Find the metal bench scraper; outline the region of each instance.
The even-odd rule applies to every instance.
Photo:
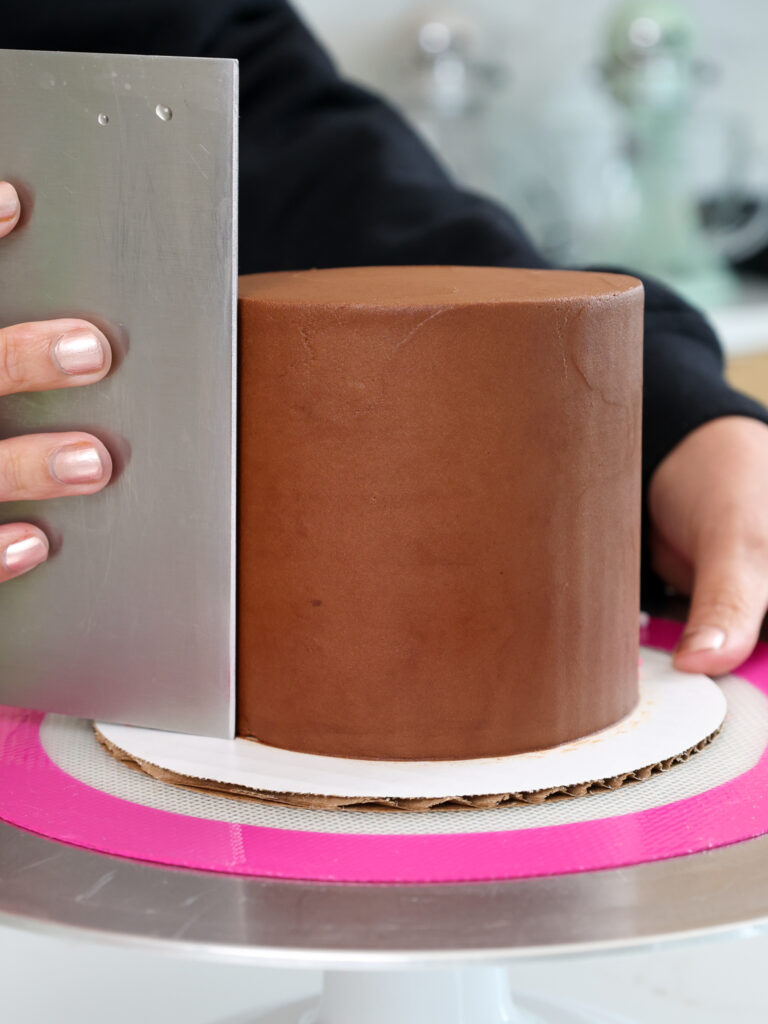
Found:
[[[73,316],[93,321],[109,337],[115,356],[111,373],[95,386],[0,397],[0,436],[73,429],[94,433],[108,446],[115,465],[114,479],[99,495],[0,504],[0,522],[31,521],[42,527],[52,543],[49,562],[0,586],[0,703],[116,722],[223,737],[233,735],[235,622],[236,222],[238,67],[236,60],[0,49],[0,178],[14,183],[24,206],[21,224],[0,242],[0,325]]]

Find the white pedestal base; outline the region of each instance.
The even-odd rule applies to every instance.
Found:
[[[510,993],[506,968],[478,967],[451,970],[347,971],[325,972],[323,990],[319,1000],[304,1001],[255,1018],[243,1018],[221,1024],[426,1024],[579,1024],[631,1024],[628,1018],[614,1016],[597,1009],[573,1007],[533,995]]]

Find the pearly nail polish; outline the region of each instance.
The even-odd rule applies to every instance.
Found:
[[[68,374],[83,374],[95,372],[103,368],[105,361],[105,354],[102,342],[98,336],[90,331],[78,330],[61,335],[52,345],[51,354],[54,361],[61,370]]]
[[[9,220],[13,218],[18,211],[19,203],[17,195],[14,189],[9,184],[0,183],[0,221]]]
[[[49,460],[50,471],[53,477],[61,483],[72,485],[92,483],[101,479],[105,473],[100,454],[97,449],[89,444],[84,443],[64,446],[53,452]]]
[[[707,651],[713,651],[721,649],[724,645],[726,640],[726,634],[724,630],[718,627],[706,626],[699,626],[685,632],[677,649],[678,654],[689,654]]]
[[[45,560],[47,556],[47,546],[38,536],[31,536],[10,544],[2,551],[2,561],[7,571],[17,574],[27,571]]]

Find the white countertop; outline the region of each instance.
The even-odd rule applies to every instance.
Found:
[[[203,963],[25,933],[0,927],[0,1019],[8,1024],[136,1024],[251,1024],[251,1012],[264,1012],[284,1002],[313,996],[321,982],[319,973]],[[763,1024],[768,1014],[768,995],[764,981],[768,936],[749,938],[700,942],[655,951],[517,965],[510,973],[514,988],[545,994],[556,989],[557,996],[624,1015],[635,1024]]]
[[[764,351],[768,352],[768,279],[762,278],[741,280],[734,303],[703,310],[715,328],[726,352],[730,356],[746,355]]]

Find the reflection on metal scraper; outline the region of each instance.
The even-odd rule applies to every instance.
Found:
[[[7,50],[0,50],[0,177],[15,184],[23,202],[22,223],[0,243],[0,324],[65,317],[89,319],[106,332],[115,353],[113,372],[97,385],[2,398],[0,436],[76,429],[95,434],[109,447],[116,469],[112,484],[97,495],[4,505],[3,520],[39,523],[52,541],[49,563],[0,587],[0,702],[139,725],[227,737],[232,734],[234,694],[234,409],[236,260],[235,255],[237,61],[222,59]]]

